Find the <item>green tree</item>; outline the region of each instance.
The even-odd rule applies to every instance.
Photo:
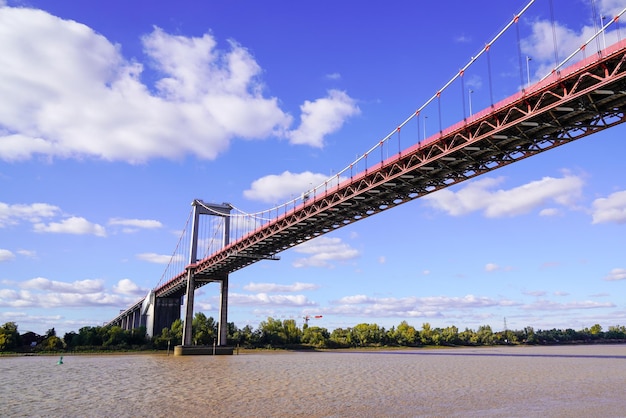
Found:
[[[250,325],[246,325],[241,329],[237,329],[229,338],[233,343],[245,347],[251,348],[260,346],[260,334],[258,330],[254,330]]]
[[[465,328],[465,330],[459,333],[458,336],[460,344],[467,345],[473,345],[477,339],[474,331],[468,328]]]
[[[184,323],[181,319],[176,319],[172,324],[170,328],[172,341],[171,340],[172,345],[178,345],[182,344],[182,339]]]
[[[419,332],[412,326],[407,323],[407,321],[402,321],[395,330],[390,336],[394,341],[396,343],[401,346],[411,346],[415,345],[419,338]]]
[[[359,346],[365,346],[380,345],[382,342],[382,338],[383,332],[377,324],[372,324],[362,323],[357,325],[351,329],[352,338],[352,342]]]
[[[260,335],[261,333],[260,343],[271,346],[281,346],[285,344],[287,340],[283,324],[279,319],[268,317],[267,321],[262,321],[259,325]]]
[[[336,328],[331,332],[329,340],[329,344],[333,347],[338,348],[344,348],[351,347],[353,343],[352,342],[352,337],[351,328],[344,329],[342,328]]]
[[[514,331],[506,329],[503,334],[505,340],[504,342],[508,344],[517,344],[519,341],[517,334]]]
[[[441,329],[437,327],[438,328],[433,329],[431,338],[432,342],[433,345],[440,346],[443,344],[443,338],[442,331]]]
[[[103,345],[102,331],[101,327],[95,327],[87,326],[79,329],[79,343],[76,345],[85,346],[90,346],[94,347]]]
[[[52,335],[44,340],[41,344],[37,346],[37,349],[44,351],[58,351],[63,349],[64,347],[63,341],[58,337],[56,335]]]
[[[449,326],[442,330],[442,342],[445,344],[451,345],[455,345],[460,343],[459,334],[458,328],[457,327],[452,325],[453,326]]]
[[[202,312],[195,313],[192,323],[192,332],[194,344],[205,345],[212,345],[217,336],[217,325],[213,317],[208,317]]]
[[[160,335],[153,336],[152,341],[154,345],[159,349],[163,349],[176,346],[182,344],[183,321],[179,319],[176,319],[169,328],[163,328]]]
[[[622,326],[609,326],[609,328],[607,332],[605,332],[605,338],[613,340],[622,339],[626,338],[626,327]]]
[[[426,345],[431,345],[433,342],[433,331],[430,324],[428,323],[423,323],[421,332],[420,333],[420,338],[421,344]]]
[[[533,328],[533,327],[528,326],[524,328],[524,340],[525,340],[527,344],[537,344],[538,340]]]
[[[163,328],[161,334],[153,336],[153,344],[159,349],[163,349],[171,347],[173,339],[171,329],[169,328]]]
[[[302,331],[298,328],[295,320],[291,319],[286,319],[288,320],[283,320],[282,326],[283,328],[283,332],[285,336],[285,342],[288,344],[299,344],[301,341]]]
[[[69,349],[73,349],[78,344],[79,340],[79,336],[76,332],[72,331],[65,333],[63,340],[65,344],[65,346]]]
[[[128,335],[127,332],[118,326],[112,326],[106,328],[103,337],[103,347],[123,347],[127,346],[127,339]]]
[[[307,344],[317,348],[324,348],[328,346],[328,342],[330,338],[330,334],[326,328],[315,326],[311,326],[309,327],[305,327],[301,339],[302,344]]]
[[[478,328],[477,332],[478,342],[483,345],[492,345],[494,341],[494,335],[492,330],[490,326],[488,325],[483,325]]]
[[[240,331],[237,327],[234,322],[228,322],[227,325],[227,344],[231,346],[240,345],[241,343],[240,339],[241,335]]]
[[[6,351],[13,350],[19,347],[21,343],[20,335],[18,331],[18,325],[14,322],[6,322],[0,329],[0,351]]]
[[[601,334],[602,333],[602,329],[601,325],[597,324],[594,324],[589,330],[591,335],[597,336]]]
[[[132,345],[141,346],[145,345],[147,341],[147,331],[145,326],[140,326],[140,327],[132,329],[129,334],[127,338],[128,338],[128,343]]]

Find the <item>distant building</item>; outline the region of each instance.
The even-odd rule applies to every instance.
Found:
[[[21,335],[22,344],[23,346],[27,346],[34,347],[42,342],[45,338],[45,337],[29,331]]]

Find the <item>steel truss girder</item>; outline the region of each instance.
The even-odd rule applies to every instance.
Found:
[[[617,51],[588,65],[578,65],[576,69],[554,82],[542,84],[538,90],[522,94],[510,103],[494,106],[492,112],[453,131],[443,133],[437,140],[412,147],[356,175],[320,196],[313,196],[306,202],[213,255],[190,266],[196,276],[210,278],[228,274],[263,259],[273,258],[275,254],[311,239],[388,209],[496,169],[595,133],[626,121],[626,41]],[[156,291],[171,293],[184,286],[186,275],[182,273]]]

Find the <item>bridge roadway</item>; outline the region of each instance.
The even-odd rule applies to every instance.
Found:
[[[261,260],[275,258],[276,254],[311,239],[428,194],[620,124],[626,121],[626,40],[622,40],[603,51],[551,75],[545,79],[430,137],[337,184],[330,186],[321,193],[318,188],[307,200],[242,238],[227,245],[222,250],[187,266],[187,269],[153,290],[157,299],[181,297],[185,294],[189,274],[194,275],[196,288],[211,282],[222,281],[231,273]],[[143,301],[139,301],[110,322],[117,323],[139,309]]]
[[[606,51],[606,58],[591,57],[561,72],[561,77],[552,81],[548,79],[495,105],[493,109],[489,108],[429,139],[387,159],[376,166],[354,176],[320,195],[312,196],[304,203],[216,253],[190,266],[198,287],[313,238],[430,193],[603,130],[626,121],[626,40]],[[181,273],[155,290],[157,298],[184,294],[188,272]]]

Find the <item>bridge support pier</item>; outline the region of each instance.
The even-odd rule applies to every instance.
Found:
[[[218,340],[217,344],[220,346],[227,346],[228,324],[227,320],[228,294],[228,274],[221,280],[220,305],[219,319],[218,330]]]
[[[163,328],[170,328],[174,321],[180,318],[180,314],[181,302],[179,297],[174,297],[160,298],[155,298],[154,314],[152,327],[154,335],[161,335]]]
[[[193,311],[195,288],[195,282],[193,273],[191,269],[188,269],[187,274],[188,275],[187,282],[186,298],[185,309],[184,326],[183,330],[182,343],[183,346],[192,346],[192,331]]]
[[[209,281],[219,281],[221,286],[219,320],[217,345],[212,347],[206,347],[193,346],[193,334],[192,325],[194,313],[194,297],[196,285],[196,280],[194,274],[193,264],[197,262],[198,228],[200,214],[222,216],[224,220],[222,243],[224,248],[229,244],[230,228],[230,212],[233,208],[228,204],[219,205],[207,204],[195,199],[192,203],[194,210],[189,266],[187,273],[187,281],[185,311],[183,332],[182,345],[175,347],[174,355],[201,354],[233,354],[233,347],[227,347],[228,326],[227,319],[228,291],[228,275],[209,279]]]

